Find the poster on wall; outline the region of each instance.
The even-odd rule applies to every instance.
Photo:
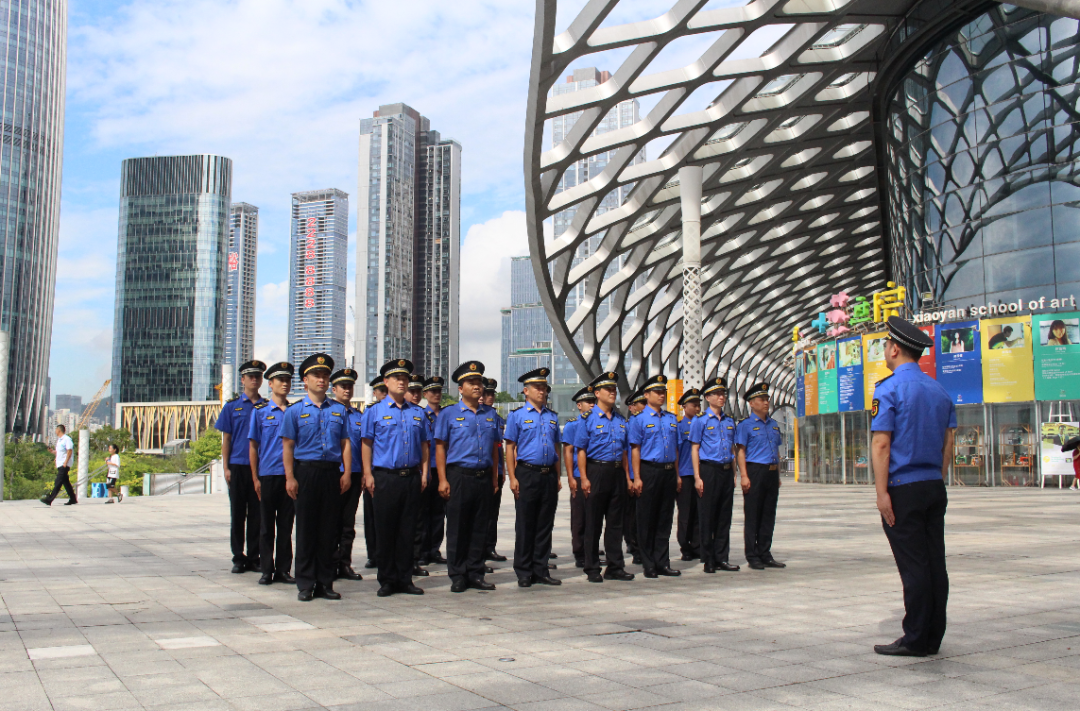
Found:
[[[886,331],[862,336],[864,389],[864,396],[863,409],[870,410],[874,391],[878,382],[892,374],[886,365],[884,351],[884,342],[888,335]]]
[[[842,340],[837,343],[838,375],[838,400],[840,412],[848,412],[864,409],[863,388],[862,338],[858,337]]]
[[[671,379],[667,381],[667,396],[666,407],[669,412],[676,414],[677,419],[681,420],[683,416],[683,412],[682,407],[678,404],[684,392],[683,380],[679,379]]]
[[[815,348],[803,352],[802,356],[804,360],[805,415],[818,415],[818,401],[817,361]]]
[[[1061,444],[1080,433],[1080,423],[1074,422],[1048,422],[1041,425],[1040,438],[1040,453],[1043,477],[1060,475],[1069,476],[1074,474],[1072,458],[1079,455],[1076,449],[1066,453],[1061,451]]]
[[[980,320],[982,359],[983,399],[987,403],[1026,401],[1034,400],[1034,382],[1032,365],[1031,316],[1011,316],[1002,318]]]
[[[818,414],[838,413],[837,351],[836,341],[832,341],[816,345],[818,368],[817,386],[818,390]]]
[[[795,352],[795,358],[796,380],[796,403],[797,417],[805,417],[805,384],[804,380],[805,372],[804,360],[801,353]]]
[[[1070,312],[1033,316],[1031,336],[1034,354],[1035,399],[1042,400],[1080,399],[1080,312]]]
[[[935,345],[925,349],[922,356],[919,361],[919,366],[923,373],[936,380],[936,359],[935,355],[937,350]],[[935,328],[932,324],[925,326],[919,326],[919,329],[925,333],[931,340],[936,343],[934,336]]]
[[[938,349],[936,356],[937,379],[953,399],[954,404],[977,404],[982,402],[982,394],[983,382],[981,360],[981,347],[978,320],[945,324],[939,327],[936,342]]]

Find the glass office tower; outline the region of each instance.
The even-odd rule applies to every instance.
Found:
[[[224,356],[227,260],[232,160],[211,154],[127,159],[122,164],[112,376],[112,388],[116,403],[216,400]]]
[[[253,358],[258,236],[258,207],[245,203],[236,203],[231,206],[229,230],[229,249],[227,261],[227,301],[225,347],[225,363],[232,366],[234,387],[238,392],[240,380],[237,370],[239,366]]]

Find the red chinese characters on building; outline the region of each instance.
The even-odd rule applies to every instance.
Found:
[[[313,263],[316,259],[316,230],[317,218],[309,217],[306,222],[305,249],[305,261]],[[305,281],[304,308],[315,308],[315,278],[316,270],[315,265],[309,263],[304,266]]]
[[[237,271],[239,264],[239,256],[237,252],[230,252],[228,256],[228,271]]]

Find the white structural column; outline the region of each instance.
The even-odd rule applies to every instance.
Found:
[[[83,429],[78,432],[78,449],[76,495],[78,500],[82,501],[86,500],[89,480],[90,433],[88,429]]]
[[[704,375],[704,345],[702,335],[701,241],[700,235],[701,219],[701,202],[703,171],[702,166],[691,166],[680,167],[679,174],[682,218],[683,330],[681,353],[681,366],[684,389],[702,386]]]
[[[10,334],[5,331],[0,331],[0,502],[4,501],[4,484],[5,470],[4,470],[6,439],[7,391],[10,347]]]

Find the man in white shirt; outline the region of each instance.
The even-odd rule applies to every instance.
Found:
[[[68,497],[67,505],[78,504],[77,499],[69,478],[70,467],[73,455],[74,446],[72,440],[66,433],[66,427],[59,424],[56,428],[57,441],[55,451],[56,476],[52,493],[39,499],[46,505],[50,506],[62,487],[66,490]]]

